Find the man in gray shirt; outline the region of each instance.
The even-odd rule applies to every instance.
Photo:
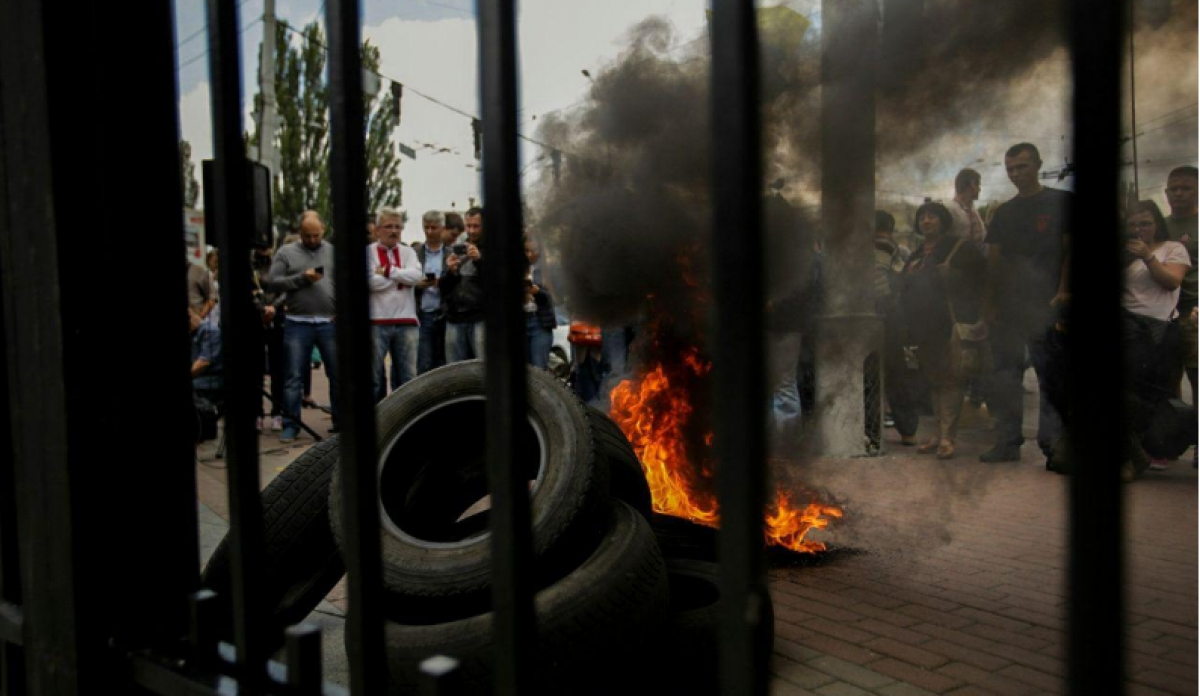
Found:
[[[300,241],[281,247],[275,256],[267,283],[269,290],[287,293],[285,302],[284,349],[286,364],[283,411],[284,427],[279,441],[285,443],[295,440],[299,431],[303,368],[306,361],[310,360],[314,344],[320,353],[329,381],[332,420],[331,434],[338,431],[338,387],[335,351],[335,289],[332,276],[334,259],[332,245],[324,241],[325,228],[318,213],[307,210],[300,220]]]

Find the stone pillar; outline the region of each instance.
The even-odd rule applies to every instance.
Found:
[[[819,317],[816,351],[817,449],[823,456],[840,457],[865,456],[874,452],[866,435],[863,367],[869,355],[882,352],[882,323],[874,313],[872,273],[874,264],[873,239],[875,200],[875,92],[879,34],[879,18],[876,0],[822,0],[822,107],[821,111],[822,213],[825,244],[822,270],[825,293],[824,315]],[[871,389],[874,399],[881,398],[882,388]],[[875,432],[881,432],[881,423],[872,423]],[[881,408],[874,408],[875,418],[881,418]]]

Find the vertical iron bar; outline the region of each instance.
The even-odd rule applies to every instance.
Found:
[[[714,266],[716,321],[721,336],[715,347],[716,399],[715,437],[721,516],[719,551],[721,569],[720,680],[722,694],[766,695],[767,691],[767,639],[774,628],[763,620],[767,597],[762,526],[765,481],[764,374],[762,225],[759,60],[755,4],[744,0],[714,0],[712,23],[712,88],[714,208],[713,249],[721,248],[723,262]],[[739,230],[739,244],[729,245],[722,241],[730,230]]]
[[[217,601],[217,596],[215,592],[204,588],[192,594],[190,598],[190,611],[189,644],[192,651],[203,665],[215,661],[217,654],[218,637],[214,628],[214,619],[212,615]]]
[[[1099,364],[1116,367],[1125,378],[1119,315],[1122,272],[1120,236],[1114,228],[1119,220],[1121,73],[1123,27],[1129,2],[1100,3],[1073,0],[1069,18],[1073,75],[1074,159],[1077,175],[1070,222],[1071,329],[1070,392],[1070,434],[1075,460],[1089,464],[1077,468],[1070,481],[1070,531],[1069,688],[1071,694],[1123,694],[1122,622],[1124,617],[1122,500],[1118,472],[1126,454],[1124,406],[1121,393],[1110,380],[1099,380],[1089,366]],[[1084,346],[1090,356],[1085,360],[1080,357]]]
[[[288,628],[285,633],[286,640],[285,649],[288,685],[298,694],[322,694],[322,640],[320,628],[312,625],[301,625]]]
[[[341,470],[344,494],[342,517],[346,522],[344,555],[347,565],[349,610],[347,629],[347,645],[351,678],[351,693],[361,696],[384,685],[381,538],[378,499],[375,414],[372,363],[374,356],[368,308],[367,270],[363,240],[366,230],[366,190],[365,120],[360,47],[361,18],[358,0],[329,0],[325,10],[330,43],[329,49],[332,210],[337,251],[335,257],[337,354],[336,363],[340,375],[337,399],[342,436]]]
[[[257,434],[253,426],[258,410],[257,391],[245,388],[261,377],[261,346],[254,341],[257,318],[253,305],[249,262],[253,225],[248,195],[251,186],[243,135],[239,9],[237,0],[207,0],[215,184],[214,201],[216,215],[209,217],[215,225],[221,273],[220,294],[225,390],[225,414],[232,549],[234,627],[239,662],[249,680],[264,679],[268,650],[266,605],[260,601],[263,570],[263,531]]]
[[[19,561],[19,538],[17,526],[17,510],[14,427],[9,378],[10,361],[8,346],[12,345],[7,318],[7,283],[0,279],[0,345],[5,346],[0,351],[0,602],[20,606],[23,601]],[[0,694],[25,694],[24,673],[24,658],[21,648],[13,643],[0,640]],[[11,236],[8,190],[8,185],[0,185],[0,240]],[[0,182],[9,182],[5,158],[0,155]],[[5,143],[4,109],[0,108],[0,144]],[[5,82],[4,73],[0,70],[0,86]],[[0,87],[0,100],[5,95]],[[0,64],[6,58],[0,54]]]
[[[486,433],[488,478],[493,510],[492,531],[493,605],[495,609],[496,665],[496,694],[530,694],[536,625],[533,608],[531,518],[527,485],[517,474],[514,458],[517,429],[524,421],[527,412],[524,320],[521,310],[523,256],[517,112],[519,99],[517,65],[516,8],[514,0],[482,0],[478,3],[479,19],[481,101],[483,120],[483,197],[487,207],[484,222],[487,261],[484,268],[484,283],[489,300],[485,309],[486,331]]]

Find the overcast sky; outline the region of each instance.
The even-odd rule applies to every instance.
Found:
[[[369,0],[363,3],[363,36],[380,48],[383,76],[404,83],[403,118],[394,140],[417,149],[417,160],[402,157],[403,206],[413,217],[428,209],[466,209],[470,197],[479,198],[480,182],[474,159],[470,119],[419,96],[418,91],[467,114],[478,115],[477,46],[473,0]],[[524,0],[518,3],[522,101],[520,114],[523,134],[534,135],[537,117],[558,109],[570,109],[585,99],[590,84],[582,69],[596,75],[618,56],[629,28],[651,14],[668,18],[681,44],[704,36],[706,0]],[[1069,149],[1065,51],[1047,57],[1027,86],[1015,85],[1011,121],[999,132],[985,132],[969,125],[942,138],[904,160],[879,163],[879,206],[928,196],[951,198],[954,173],[962,166],[975,166],[984,177],[983,201],[1007,199],[1013,193],[1001,165],[1004,144],[1030,139],[1041,147],[1047,170],[1060,167]],[[1142,196],[1161,198],[1161,187],[1171,166],[1197,162],[1197,65],[1194,33],[1180,46],[1148,41],[1138,48],[1138,119],[1145,134],[1139,141]],[[192,144],[195,162],[212,156],[204,0],[176,0],[181,122],[183,137]],[[256,89],[256,53],[262,37],[263,0],[243,0],[241,7],[244,100],[248,106]],[[298,28],[324,16],[320,0],[276,0],[276,14]],[[524,142],[524,182],[547,173],[549,160],[538,146]],[[793,0],[783,3],[809,17],[816,16],[820,0]],[[420,225],[410,224],[403,237],[407,242],[420,238]],[[813,31],[819,31],[819,17],[814,17]]]

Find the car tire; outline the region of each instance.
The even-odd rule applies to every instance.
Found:
[[[485,410],[484,364],[480,361],[466,361],[434,370],[409,382],[377,406],[383,577],[391,613],[412,620],[443,620],[480,613],[490,607],[491,548],[484,444]],[[519,474],[532,482],[531,509],[536,587],[544,587],[570,572],[588,557],[603,536],[609,502],[609,470],[583,405],[567,388],[543,370],[528,369],[528,427],[519,431],[516,457]],[[343,539],[340,472],[335,471],[331,487],[331,526],[339,544]]]
[[[612,505],[611,528],[592,555],[572,573],[535,595],[537,638],[534,672],[537,693],[560,694],[612,694],[630,685],[619,681],[641,679],[655,656],[666,621],[669,591],[666,567],[645,519],[629,506],[616,500]],[[420,680],[419,665],[426,658],[437,655],[453,656],[459,664],[455,677],[455,694],[493,694],[494,614],[486,613],[452,622],[428,625],[414,625],[389,622],[386,627],[389,694],[413,693]]]
[[[274,478],[262,492],[264,547],[262,592],[264,601],[272,607],[271,624],[274,646],[281,645],[284,628],[301,621],[326,597],[345,573],[344,562],[329,525],[329,495],[331,478],[339,457],[340,438],[335,435],[310,447]],[[209,558],[201,577],[201,585],[218,593],[213,618],[218,636],[226,640],[232,640],[232,579],[231,536],[227,533]]]
[[[604,412],[593,407],[587,407],[587,414],[602,457],[606,458],[610,476],[610,489],[612,497],[624,501],[640,513],[649,521],[653,513],[651,492],[643,468],[626,436],[616,423]]]

